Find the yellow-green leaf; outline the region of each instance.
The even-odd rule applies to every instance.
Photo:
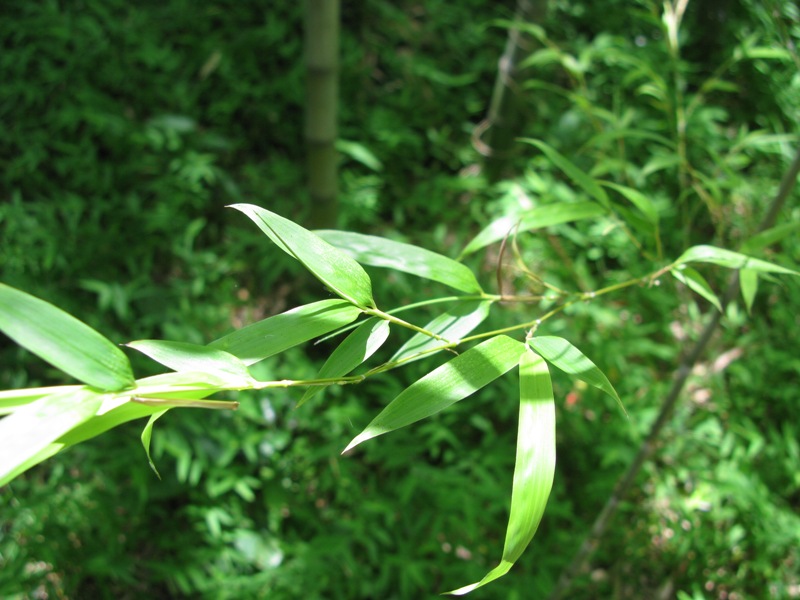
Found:
[[[752,308],[758,288],[758,273],[751,269],[742,269],[739,274],[740,289],[745,303],[748,314],[752,313]]]
[[[703,276],[694,269],[685,265],[671,272],[674,278],[681,282],[710,302],[721,312],[722,308],[719,300]]]
[[[708,263],[722,266],[733,269],[749,269],[759,272],[769,272],[796,275],[800,275],[800,272],[742,254],[728,250],[706,245],[690,247],[674,262],[675,266],[692,262]]]
[[[253,380],[243,362],[235,356],[222,350],[189,343],[155,340],[140,340],[131,342],[126,345],[139,351],[165,366],[176,371],[192,371],[209,373],[217,376],[224,380],[230,385],[245,385]]]

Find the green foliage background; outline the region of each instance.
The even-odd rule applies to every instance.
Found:
[[[88,1],[11,3],[0,8],[0,280],[61,305],[117,342],[151,337],[203,343],[241,324],[325,295],[226,204],[251,201],[302,222],[309,210],[303,189],[301,3]],[[297,390],[243,395],[237,414],[174,412],[158,422],[152,446],[163,480],[155,479],[141,450],[136,423],[62,454],[0,490],[0,597],[419,598],[480,578],[500,553],[512,473],[517,389],[509,378],[430,420],[367,444],[351,457],[338,453],[389,399],[431,368],[416,362],[388,377],[329,392],[296,411]],[[800,76],[790,57],[730,61],[737,48],[781,49],[800,38],[798,10],[791,2],[691,2],[681,31],[681,56],[671,57],[661,22],[661,2],[570,2],[558,0],[543,25],[552,47],[534,41],[522,85],[529,116],[519,135],[544,140],[595,176],[618,180],[647,194],[659,209],[664,258],[674,258],[688,245],[705,242],[735,248],[751,235],[793,149],[800,115]],[[571,597],[653,597],[704,598],[797,597],[800,581],[800,448],[794,419],[800,364],[791,334],[799,325],[800,291],[795,281],[763,284],[751,318],[733,305],[649,466]],[[574,201],[579,194],[535,148],[521,145],[508,179],[490,187],[480,176],[471,130],[485,115],[506,30],[492,21],[512,17],[512,4],[370,1],[343,6],[341,137],[378,158],[375,165],[350,147],[342,158],[342,228],[378,233],[453,255],[492,217],[521,212],[533,202]],[[576,306],[547,330],[571,340],[608,373],[626,403],[631,420],[620,418],[611,400],[556,376],[559,440],[555,487],[537,538],[510,575],[475,596],[545,598],[644,437],[671,380],[672,371],[711,307],[675,282]],[[644,224],[634,232],[645,242],[641,253],[612,218],[520,236],[520,252],[527,266],[562,286],[592,289],[645,273],[659,259]],[[0,389],[58,382],[56,373],[3,338],[0,342]],[[330,345],[292,350],[263,365],[260,377],[313,377]],[[429,291],[407,276],[374,272],[376,295],[402,305]],[[674,104],[696,104],[686,125],[685,156],[655,136],[677,141]],[[796,233],[773,250],[770,260],[800,265]],[[488,285],[494,280],[497,252],[468,259]],[[530,307],[511,305],[493,327],[523,320]],[[506,285],[525,292],[526,281],[508,265]],[[137,373],[155,372],[153,364],[132,355]],[[654,74],[665,77],[665,98],[651,88]],[[725,277],[712,269],[705,273],[718,290]],[[792,204],[782,219],[796,222],[800,211]],[[701,87],[719,68],[718,85]]]

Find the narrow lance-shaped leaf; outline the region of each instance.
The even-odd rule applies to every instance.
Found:
[[[461,303],[435,318],[423,327],[424,329],[452,342],[457,342],[471,332],[487,318],[490,310],[491,302],[487,301],[471,301]],[[396,362],[425,351],[442,346],[443,342],[423,333],[416,333],[392,356],[389,362]]]
[[[752,313],[752,308],[758,288],[758,273],[751,269],[742,269],[739,274],[740,289],[745,303],[748,314]]]
[[[800,230],[800,222],[789,222],[763,231],[753,236],[741,245],[741,252],[747,254],[760,251],[765,248],[781,241]]]
[[[517,365],[524,348],[523,344],[506,336],[501,335],[489,339],[470,349],[424,376],[403,391],[357,436],[348,445],[344,453],[365,441],[408,425],[437,413],[472,394]]]
[[[515,231],[520,233],[564,223],[597,217],[607,213],[603,207],[594,202],[578,202],[574,203],[562,203],[539,206],[520,215],[500,217],[485,228],[465,247],[460,256],[461,258],[489,245],[499,241]]]
[[[616,400],[623,412],[627,415],[621,400],[617,393],[604,373],[587,357],[578,349],[565,339],[553,336],[536,336],[527,341],[529,345],[548,362],[566,373],[574,375],[583,381],[603,391]]]
[[[0,420],[0,486],[4,485],[22,472],[53,453],[42,453],[66,433],[93,417],[103,402],[104,395],[85,388],[78,389],[43,397],[19,409],[12,414]]]
[[[722,308],[719,300],[703,276],[694,269],[685,265],[680,268],[676,269],[671,272],[674,278],[681,282],[710,302],[721,312]]]
[[[606,181],[601,181],[600,184],[604,186],[615,190],[621,194],[631,202],[645,217],[651,224],[658,224],[659,220],[659,216],[656,208],[652,201],[646,196],[637,190],[629,187]]]
[[[394,241],[379,237],[349,232],[332,230],[316,231],[320,237],[362,264],[401,271],[444,284],[465,293],[479,294],[483,291],[473,272],[463,264],[443,255],[409,244]]]
[[[253,381],[244,363],[237,357],[222,350],[194,344],[179,342],[152,340],[141,340],[132,342],[125,345],[139,351],[165,366],[176,371],[188,371],[205,372],[219,377],[227,382],[230,386],[243,385]]]
[[[361,310],[345,301],[332,299],[308,304],[244,327],[225,336],[209,344],[211,348],[222,350],[237,357],[246,365],[250,365],[297,345],[351,323],[357,318]]]
[[[534,352],[526,351],[519,363],[520,387],[520,404],[516,458],[511,499],[511,506],[503,553],[500,563],[479,582],[449,592],[454,595],[463,595],[506,574],[533,539],[543,515],[552,487],[556,462],[555,407],[552,385],[548,368],[544,360]]]
[[[151,415],[141,434],[141,439],[149,465],[159,479],[161,479],[160,473],[158,471],[152,458],[150,451],[150,447],[153,428],[156,421],[167,412],[171,409],[168,408]]]
[[[49,363],[82,382],[103,390],[118,391],[133,386],[134,380],[129,361],[120,348],[92,328],[60,309],[49,303],[16,289],[0,283],[0,330],[19,344]]]
[[[328,358],[317,375],[317,379],[331,379],[346,375],[369,358],[381,347],[388,337],[390,330],[389,322],[381,319],[371,318],[363,323],[346,338],[341,343]],[[324,386],[312,386],[307,389],[297,406],[299,407],[315,395],[323,390]]]
[[[231,206],[249,216],[267,236],[279,247],[302,263],[304,267],[335,293],[346,300],[362,308],[375,308],[370,278],[361,266],[357,262],[316,235],[293,222],[270,211],[251,204],[236,204]]]
[[[539,140],[533,139],[522,139],[522,141],[533,145],[543,152],[548,158],[554,164],[561,170],[575,183],[604,207],[609,208],[609,199],[604,189],[592,178],[549,145]]]
[[[70,385],[66,386],[55,386],[32,388],[6,390],[0,392],[0,416],[12,413],[19,408],[45,396],[73,391],[85,387],[78,385]]]
[[[728,250],[706,245],[691,247],[674,262],[676,266],[691,262],[710,263],[733,269],[741,269],[746,268],[758,272],[769,272],[794,275],[800,275],[800,272],[779,266],[769,262]]]

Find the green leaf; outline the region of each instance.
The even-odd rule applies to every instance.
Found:
[[[20,408],[10,415],[0,420],[0,486],[4,485],[19,474],[58,451],[58,447],[53,451],[50,446],[69,431],[90,419],[96,414],[104,399],[104,395],[85,388],[45,396]]]
[[[561,170],[576,184],[605,208],[609,208],[609,200],[607,194],[597,182],[549,145],[539,140],[527,138],[523,138],[522,141],[533,145],[542,151],[548,158],[553,163]]]
[[[684,284],[710,302],[722,313],[722,308],[718,298],[702,275],[692,268],[685,265],[677,269],[671,271],[673,277]]]
[[[599,183],[604,186],[613,189],[621,194],[633,204],[645,217],[649,222],[655,225],[659,223],[659,216],[656,207],[650,199],[639,191],[629,187],[606,181],[600,181]]]
[[[0,391],[0,416],[12,413],[20,407],[28,404],[45,396],[72,391],[79,389],[85,389],[85,386],[75,385],[58,386],[18,389]]]
[[[742,269],[739,274],[740,289],[745,303],[748,314],[751,314],[754,301],[758,288],[758,273],[751,269]]]
[[[569,222],[602,216],[607,212],[595,202],[578,202],[576,203],[562,203],[540,206],[517,216],[506,216],[496,219],[479,233],[462,251],[461,258],[491,244],[501,240],[514,231],[523,232]]]
[[[604,373],[587,357],[578,349],[565,339],[553,336],[536,336],[528,340],[528,344],[547,361],[564,372],[575,376],[579,379],[603,391],[616,400],[623,412],[627,415],[621,400],[616,391]]]
[[[329,299],[302,306],[244,327],[225,336],[209,344],[211,348],[222,350],[237,357],[247,366],[350,323],[357,318],[361,310],[341,300]]]
[[[336,150],[374,171],[379,172],[383,170],[383,166],[379,159],[374,154],[374,153],[361,143],[339,139],[337,139],[335,143]]]
[[[375,308],[370,278],[361,266],[354,260],[313,233],[289,220],[267,210],[251,204],[237,204],[230,206],[249,216],[256,224],[276,245],[298,261],[325,285],[342,298],[362,308]]]
[[[501,563],[478,582],[448,593],[455,595],[463,595],[506,574],[530,543],[536,533],[545,509],[552,487],[556,462],[555,407],[552,385],[548,368],[544,360],[534,352],[528,351],[523,354],[519,364],[520,384],[520,406],[516,456],[509,519]]]
[[[232,386],[240,385],[244,386],[253,381],[244,363],[237,357],[227,352],[217,349],[188,343],[153,340],[141,340],[132,342],[125,345],[139,351],[161,364],[175,371],[188,371],[205,372],[219,377]]]
[[[365,441],[408,425],[432,415],[467,397],[517,365],[524,349],[523,344],[506,336],[501,335],[489,339],[472,348],[429,373],[404,390],[357,436],[352,440],[343,453]]]
[[[718,265],[733,269],[741,269],[746,268],[758,272],[770,272],[795,275],[800,275],[799,272],[739,253],[707,245],[692,246],[676,260],[674,264],[679,265],[692,262],[709,263]]]
[[[141,440],[150,466],[158,478],[161,479],[160,473],[158,471],[151,456],[150,447],[153,427],[156,421],[171,409],[164,409],[150,416],[150,417],[141,434]]]
[[[794,233],[800,230],[800,222],[792,222],[774,227],[759,233],[748,239],[741,247],[741,252],[747,254],[757,252],[782,240]]]
[[[488,316],[491,305],[490,301],[471,301],[458,304],[444,313],[439,315],[423,327],[425,329],[451,342],[457,342],[481,324]],[[423,333],[416,333],[392,356],[389,362],[396,362],[406,359],[411,356],[442,346],[443,342]],[[424,358],[420,354],[417,358]]]
[[[441,283],[466,293],[481,294],[482,290],[474,274],[468,267],[446,256],[409,244],[394,241],[379,237],[349,232],[332,230],[324,230],[316,232],[320,237],[360,263],[372,266],[397,270]]]
[[[317,375],[316,379],[334,379],[346,375],[369,358],[381,347],[388,337],[390,330],[389,322],[381,319],[372,318],[365,321],[344,340],[340,344],[328,358]],[[321,386],[314,386],[308,388],[298,403],[298,407],[302,405],[325,388]]]
[[[128,359],[117,346],[87,325],[51,304],[21,291],[0,283],[0,330],[19,344],[49,363],[86,384],[107,391],[118,391],[134,386],[134,379]]]

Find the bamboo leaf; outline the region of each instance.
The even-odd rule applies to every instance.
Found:
[[[676,266],[691,262],[710,263],[733,269],[741,269],[746,268],[758,272],[769,272],[796,275],[800,275],[800,272],[785,268],[766,261],[728,250],[706,245],[691,247],[674,262]]]
[[[520,140],[535,146],[545,154],[551,162],[567,175],[570,179],[605,208],[609,208],[609,199],[604,189],[592,178],[576,166],[569,160],[546,143],[535,139],[526,138]]]
[[[68,386],[58,386],[18,389],[0,391],[0,416],[12,413],[20,407],[31,403],[45,396],[72,391],[83,388],[85,386],[75,385]]]
[[[268,318],[244,327],[225,336],[209,344],[210,348],[222,350],[237,357],[247,366],[350,323],[357,318],[362,310],[342,300],[331,299],[308,304]]]
[[[256,224],[277,246],[296,259],[325,285],[342,298],[353,304],[362,308],[375,308],[369,276],[357,262],[313,233],[291,221],[267,210],[251,204],[236,204],[231,206],[251,218]]]
[[[389,322],[381,319],[372,318],[365,321],[344,340],[327,359],[317,375],[317,379],[331,379],[346,375],[369,358],[381,347],[388,337],[390,330]],[[307,389],[297,406],[301,406],[315,395],[324,389],[322,386],[314,386]]]
[[[542,518],[552,487],[556,462],[555,407],[552,385],[547,364],[540,356],[530,350],[523,354],[519,364],[520,386],[520,405],[516,456],[509,519],[501,562],[479,582],[448,592],[453,595],[463,595],[504,575],[519,558],[533,539]]]
[[[539,206],[518,216],[506,216],[496,219],[479,233],[462,251],[460,258],[468,255],[491,244],[501,240],[514,231],[525,232],[540,228],[586,219],[602,216],[606,211],[595,202],[578,202],[576,203],[563,203]]]
[[[563,338],[552,336],[537,336],[528,340],[529,346],[551,364],[563,371],[603,391],[616,400],[623,412],[627,415],[621,400],[616,391],[606,376],[594,363],[572,344]]]
[[[125,345],[139,351],[161,364],[175,371],[190,371],[203,372],[218,376],[230,386],[239,385],[246,385],[253,381],[245,365],[239,358],[225,351],[208,347],[188,343],[154,340],[141,340],[132,342]]]
[[[150,452],[150,446],[153,427],[156,421],[170,409],[167,408],[151,415],[141,434],[141,440],[150,466],[158,478],[158,479],[162,479],[155,465]]]
[[[367,265],[397,270],[441,283],[463,292],[479,294],[483,292],[473,272],[465,265],[443,255],[416,246],[379,237],[349,232],[332,230],[325,230],[316,232],[320,237],[360,263]]]
[[[674,278],[683,283],[688,287],[710,302],[722,313],[722,308],[719,300],[703,276],[692,268],[685,265],[671,272]]]
[[[22,407],[0,421],[0,486],[4,485],[22,472],[55,453],[58,449],[52,450],[50,446],[69,431],[92,418],[101,406],[105,395],[84,388],[48,395]]]
[[[404,390],[357,436],[352,440],[343,453],[365,441],[408,425],[432,415],[472,394],[517,365],[524,348],[523,344],[506,336],[501,335],[489,339],[472,348],[429,373]]]
[[[656,208],[652,201],[646,196],[637,190],[626,186],[619,185],[615,183],[601,180],[600,184],[604,186],[612,189],[618,192],[631,202],[644,216],[652,225],[657,225],[659,221],[659,216]]]
[[[747,240],[741,247],[741,252],[747,254],[757,252],[782,240],[794,233],[800,230],[800,222],[792,222],[776,226],[755,235]]]
[[[748,314],[751,314],[754,301],[758,288],[758,273],[752,269],[747,268],[740,270],[739,277],[740,289],[745,303]]]
[[[423,327],[428,331],[434,333],[451,342],[456,342],[471,332],[483,322],[488,316],[491,304],[489,301],[471,301],[458,304],[444,313],[436,317]],[[416,333],[392,356],[389,362],[398,362],[416,354],[442,346],[442,342],[423,333]]]
[[[105,391],[119,391],[134,385],[134,379],[128,359],[119,347],[79,320],[51,304],[0,282],[0,330],[16,342],[49,363],[84,383]]]

